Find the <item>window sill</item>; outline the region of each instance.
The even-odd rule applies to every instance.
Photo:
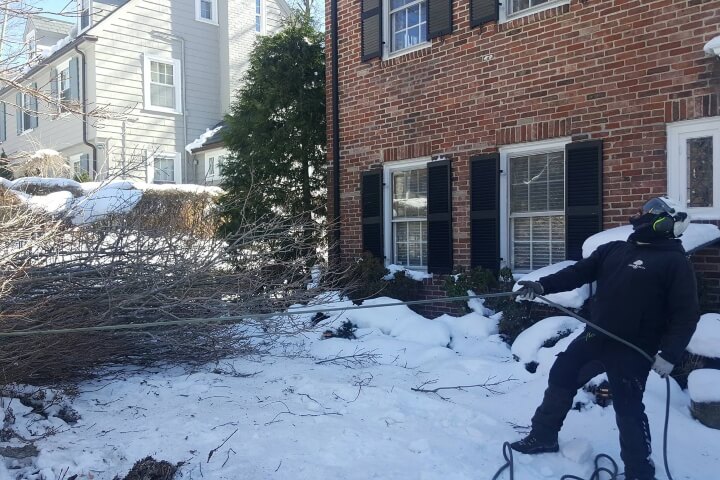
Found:
[[[696,208],[688,208],[687,211],[692,221],[697,221],[720,220],[720,208],[716,207],[712,207],[702,208],[694,207]]]
[[[433,42],[430,41],[426,41],[398,51],[387,54],[383,58],[384,61],[388,61],[429,48]]]
[[[211,20],[200,17],[196,17],[196,19],[195,20],[199,22],[208,24],[216,26],[219,26],[219,22],[216,20]]]
[[[32,133],[34,130],[33,128],[29,128],[31,129],[24,130],[17,136],[24,136],[24,135]]]
[[[544,19],[549,18],[569,12],[571,0],[563,0],[528,9],[511,15],[505,14],[501,8],[500,17],[497,28],[501,31]]]
[[[176,110],[159,107],[145,106],[144,110],[149,113],[167,114],[176,115],[183,115],[183,112],[180,110]]]

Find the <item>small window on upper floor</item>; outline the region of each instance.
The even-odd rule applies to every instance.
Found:
[[[144,87],[145,109],[150,110],[171,113],[182,113],[181,74],[181,63],[179,60],[159,58],[145,55],[144,60]]]
[[[218,24],[218,13],[217,8],[218,4],[217,0],[196,0],[196,20],[214,24]]]
[[[92,0],[77,0],[78,12],[78,22],[79,32],[83,32],[92,26]]]
[[[385,44],[388,49],[387,54],[391,55],[398,52],[423,44],[427,42],[427,9],[426,0],[391,0],[387,3],[387,8],[385,18],[386,27],[384,30],[386,32]]]
[[[264,0],[255,0],[255,32],[261,34],[265,34],[265,4]]]

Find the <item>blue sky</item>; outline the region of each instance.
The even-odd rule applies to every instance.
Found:
[[[27,2],[35,7],[42,10],[48,13],[59,13],[64,11],[66,13],[74,11],[75,0],[36,0],[32,2]],[[72,17],[68,16],[63,17],[67,20],[72,20]],[[48,16],[54,16],[53,14]]]

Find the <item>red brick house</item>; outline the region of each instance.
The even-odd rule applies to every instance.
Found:
[[[439,274],[451,273],[457,266],[497,268],[506,264],[515,272],[525,272],[566,259],[580,259],[583,240],[602,229],[623,224],[649,196],[667,194],[687,203],[696,220],[720,220],[720,55],[703,47],[720,34],[720,0],[504,0],[498,5],[497,0],[327,0],[328,64],[328,106],[330,158],[330,218],[339,218],[337,255],[347,260],[369,251],[391,263]],[[716,247],[696,254],[696,263],[717,303],[720,292],[720,258]],[[337,36],[333,43],[333,18],[337,18]],[[337,91],[332,89],[336,69]]]

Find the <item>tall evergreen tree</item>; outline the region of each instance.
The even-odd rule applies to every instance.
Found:
[[[224,130],[225,143],[231,153],[222,170],[223,181],[222,185],[226,192],[219,200],[225,218],[220,234],[230,234],[246,223],[256,221],[268,215],[299,216],[324,215],[326,199],[325,181],[326,169],[325,73],[323,35],[314,28],[306,15],[297,15],[281,33],[259,38],[250,57],[250,64],[244,82],[226,119],[227,126]]]

